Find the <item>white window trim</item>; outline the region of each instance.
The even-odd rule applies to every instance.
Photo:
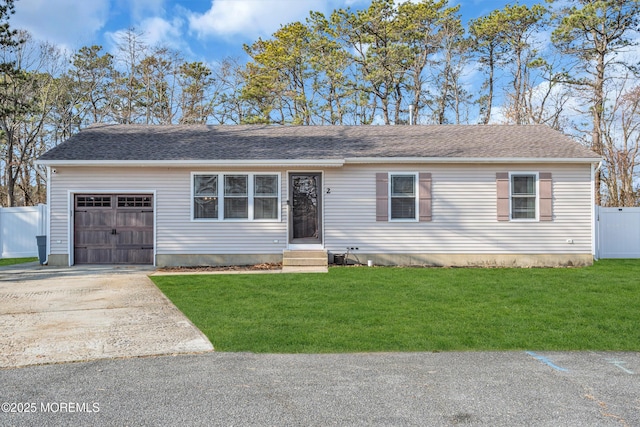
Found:
[[[509,217],[510,221],[517,222],[539,222],[539,218],[540,208],[539,203],[540,199],[539,182],[539,172],[517,171],[519,172],[509,172]],[[535,218],[513,218],[513,200],[512,177],[514,176],[535,176],[535,189],[536,193],[535,198]]]
[[[282,191],[281,186],[281,173],[275,172],[238,172],[234,171],[219,172],[196,171],[198,172],[191,172],[190,181],[190,222],[281,222],[282,210],[281,195]],[[248,193],[248,218],[224,218],[224,180],[226,175],[242,175],[247,176],[248,182],[247,195]],[[277,176],[277,218],[269,219],[254,219],[254,177],[257,175]],[[200,175],[216,175],[218,178],[217,196],[218,200],[218,218],[195,218],[195,177]]]
[[[388,222],[419,222],[419,172],[414,172],[397,171],[393,172],[388,172]],[[400,176],[398,175],[410,176],[414,176],[414,196],[415,208],[414,206],[415,218],[398,218],[396,219],[392,218],[392,176]]]

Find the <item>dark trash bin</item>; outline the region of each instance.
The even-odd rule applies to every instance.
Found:
[[[44,265],[46,261],[46,253],[47,237],[46,235],[42,235],[40,236],[36,236],[38,248],[39,264]]]

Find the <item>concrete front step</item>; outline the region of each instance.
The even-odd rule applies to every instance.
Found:
[[[321,250],[283,250],[283,257],[286,258],[327,258],[327,251]]]
[[[328,266],[328,256],[326,251],[314,250],[312,251],[297,250],[293,251],[283,251],[283,266],[292,267],[300,266],[301,267],[324,267]]]
[[[328,259],[312,258],[283,258],[283,266],[328,266]]]
[[[283,266],[282,273],[328,273],[328,266]]]

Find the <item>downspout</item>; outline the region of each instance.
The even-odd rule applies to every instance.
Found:
[[[44,234],[47,236],[46,245],[46,259],[45,264],[48,265],[49,264],[48,259],[51,249],[50,221],[51,219],[50,211],[51,199],[51,180],[52,170],[50,166],[47,166],[46,169],[47,189],[46,190],[46,206],[45,210],[46,218]]]
[[[601,168],[603,163],[601,159],[597,164],[594,163],[591,168],[591,193],[592,215],[592,254],[596,262],[599,258],[599,232],[600,234],[599,225],[599,217],[600,207],[595,204],[595,177]]]

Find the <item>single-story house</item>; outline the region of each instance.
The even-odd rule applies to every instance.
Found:
[[[91,126],[44,154],[38,161],[48,170],[48,202],[50,209],[48,264],[69,265],[85,263],[152,264],[157,266],[240,265],[282,261],[284,250],[325,250],[328,258],[349,251],[351,258],[382,265],[525,266],[591,265],[595,251],[594,214],[594,177],[601,160],[598,155],[563,134],[544,125],[314,126],[101,125]]]

